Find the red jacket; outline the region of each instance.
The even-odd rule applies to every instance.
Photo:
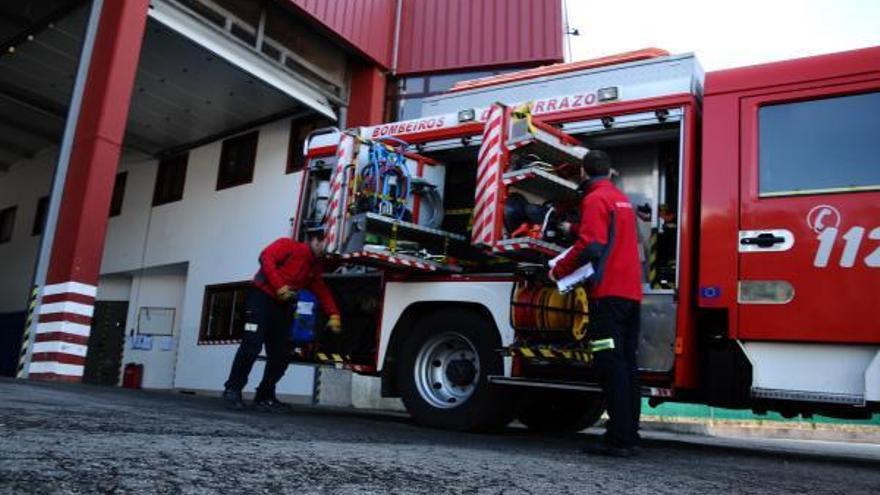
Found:
[[[339,315],[340,313],[331,292],[322,278],[322,267],[319,259],[315,257],[308,244],[294,241],[289,238],[280,238],[269,245],[261,252],[259,259],[261,268],[254,277],[254,284],[265,293],[277,299],[276,290],[286,285],[293,290],[307,289],[313,292],[317,298],[325,315]]]
[[[593,263],[595,273],[588,283],[591,297],[596,298],[613,296],[638,301],[642,300],[641,276],[641,265],[639,257],[635,211],[629,199],[607,179],[598,179],[589,182],[580,207],[581,219],[575,244],[569,253],[555,265],[552,274],[557,279],[565,276],[589,262]]]

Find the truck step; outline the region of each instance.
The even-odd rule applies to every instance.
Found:
[[[510,377],[499,375],[488,375],[488,382],[497,385],[537,388],[545,388],[567,390],[591,392],[602,392],[601,387],[597,384],[572,381],[538,379],[519,377]],[[647,386],[641,386],[641,392],[642,396],[669,399],[676,397],[675,390],[671,388]]]
[[[488,381],[494,384],[526,387],[549,388],[568,390],[572,390],[594,392],[601,392],[601,387],[595,384],[570,381],[544,380],[514,377],[507,377],[499,375],[489,375]]]
[[[541,363],[562,363],[586,365],[593,361],[592,351],[585,349],[565,349],[553,346],[543,345],[514,345],[503,349],[499,351],[506,355],[518,357],[527,361]]]

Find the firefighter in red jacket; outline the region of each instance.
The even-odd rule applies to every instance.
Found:
[[[324,245],[322,229],[308,232],[308,243],[297,242],[289,238],[280,238],[265,248],[259,256],[260,267],[246,296],[244,333],[225,385],[224,398],[234,407],[243,408],[242,392],[254,363],[261,349],[265,345],[267,358],[263,378],[256,391],[254,406],[262,410],[282,410],[288,407],[275,397],[275,386],[285,373],[288,363],[289,328],[291,323],[292,305],[296,302],[298,289],[307,289],[314,293],[324,314],[328,316],[327,328],[335,333],[341,332],[340,312],[329,289],[323,280],[320,258]]]
[[[633,456],[639,439],[638,428],[641,407],[641,397],[638,379],[636,357],[639,338],[641,289],[641,266],[639,257],[635,211],[628,197],[615,187],[610,180],[611,160],[605,152],[593,150],[584,157],[582,168],[584,196],[580,206],[580,222],[574,247],[551,269],[550,276],[555,281],[587,263],[592,263],[595,273],[588,281],[590,300],[590,331],[595,367],[605,395],[609,417],[603,443],[596,448],[600,453],[618,456]]]

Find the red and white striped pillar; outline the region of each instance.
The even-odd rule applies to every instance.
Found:
[[[43,290],[34,345],[33,344],[29,375],[31,379],[50,379],[72,381],[79,381],[83,375],[88,340],[96,293],[96,286],[75,282],[46,285]]]
[[[49,259],[45,285],[41,292],[34,343],[27,375],[33,379],[78,381],[82,379],[111,199],[147,17],[149,0],[126,0],[122,1],[95,1],[94,8],[101,8],[93,49],[82,55],[91,57],[82,96],[82,105],[75,127],[68,170],[64,183],[60,210]]]

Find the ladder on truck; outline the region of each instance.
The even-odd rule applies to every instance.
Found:
[[[475,202],[472,242],[495,254],[520,260],[533,261],[558,255],[566,249],[561,233],[554,234],[547,229],[553,228],[548,217],[566,210],[576,210],[579,193],[577,181],[579,166],[588,150],[575,139],[556,128],[533,117],[527,106],[515,110],[498,102],[490,108],[479,156],[477,192]],[[543,211],[545,218],[527,218],[525,230],[516,224],[520,222],[511,218],[516,215],[514,199],[527,201],[529,206],[538,205],[537,212]]]

